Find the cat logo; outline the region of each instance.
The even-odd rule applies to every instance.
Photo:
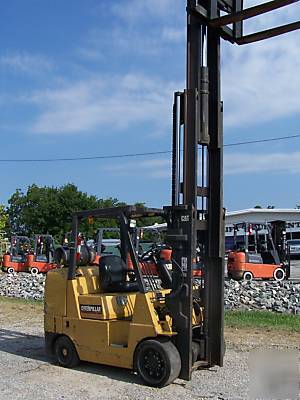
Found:
[[[181,218],[181,222],[189,222],[190,218],[189,219],[189,215],[182,215]]]
[[[94,319],[99,319],[103,318],[103,314],[102,305],[97,305],[81,304],[80,306],[80,310],[81,318]]]

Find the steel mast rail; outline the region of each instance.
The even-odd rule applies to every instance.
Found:
[[[216,28],[219,28],[221,37],[226,40],[239,45],[247,44],[271,38],[276,36],[294,31],[300,28],[300,21],[296,21],[292,23],[244,36],[243,33],[243,21],[261,15],[263,15],[270,12],[299,2],[300,0],[274,0],[251,7],[247,8],[243,8],[243,0],[223,0],[222,2],[217,0],[192,0],[190,7],[192,13],[194,13],[205,21],[206,25]],[[227,12],[227,14],[220,16],[220,11]],[[228,25],[233,24],[232,30]]]
[[[174,99],[172,177],[172,206],[164,207],[168,222],[167,239],[172,247],[174,260],[181,267],[184,279],[173,270],[174,288],[166,300],[178,333],[174,339],[181,356],[182,366],[180,377],[189,381],[192,370],[200,366],[222,365],[224,352],[223,314],[224,310],[224,222],[225,214],[223,206],[223,105],[221,101],[220,78],[220,44],[221,38],[236,44],[246,44],[271,38],[300,28],[300,21],[247,35],[243,35],[243,21],[298,2],[298,0],[274,0],[249,8],[244,8],[243,0],[187,0],[187,86],[183,92],[176,92]],[[204,281],[197,294],[204,307],[204,325],[197,327],[192,326],[193,301],[195,297],[192,275],[192,269],[199,254],[204,266]],[[200,348],[200,360],[194,364],[193,355],[193,347],[196,342]],[[183,146],[183,164],[181,159],[182,155],[181,148]]]

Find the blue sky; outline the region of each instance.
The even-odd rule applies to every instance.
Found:
[[[107,0],[2,0],[0,7],[0,34],[1,38],[0,65],[0,120],[1,158],[23,159],[28,158],[76,157],[170,150],[171,144],[171,113],[173,92],[185,87],[185,0],[121,0],[112,2]],[[300,134],[300,31],[261,43],[241,48],[223,43],[222,95],[225,109],[224,143]],[[3,163],[0,202],[5,203],[16,188],[26,189],[32,183],[55,186],[73,182],[82,190],[103,198],[112,196],[129,203],[143,201],[150,206],[161,206],[170,202],[170,155],[156,155],[151,157],[62,163],[30,164]],[[225,148],[225,206],[230,210],[246,208],[259,204],[263,206],[293,207],[300,202],[299,178],[300,172],[300,138],[287,141]],[[245,29],[249,32],[300,19],[300,5],[296,4],[247,24]],[[233,77],[239,77],[239,86],[234,82]]]

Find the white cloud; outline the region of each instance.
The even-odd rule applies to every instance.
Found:
[[[86,37],[75,51],[82,59],[93,61],[105,60],[102,54],[121,57],[125,55],[141,56],[146,57],[159,57],[167,52],[174,56],[174,44],[181,43],[183,47],[186,28],[185,25],[186,18],[185,7],[181,0],[154,0],[150,1],[132,0],[123,0],[121,6],[119,2],[112,2],[108,5],[99,5],[98,9],[98,13],[102,18],[104,13],[110,15],[111,21],[109,28],[101,28],[101,24],[97,25],[97,28],[92,28]]]
[[[178,18],[178,15],[185,12],[185,9],[182,0],[155,0],[149,1],[133,0],[128,1],[124,2],[121,7],[119,3],[114,3],[112,7],[112,11],[118,16],[124,19],[128,22],[133,23],[140,18],[147,19],[151,17],[167,20],[171,18]]]
[[[260,173],[286,173],[291,174],[300,172],[300,152],[283,153],[283,152],[266,153],[256,154],[243,152],[241,153],[233,152],[235,153],[225,153],[224,158],[224,175],[240,175]],[[151,178],[170,178],[171,174],[171,158],[159,158],[147,160],[143,160],[137,158],[132,161],[118,162],[101,166],[101,170],[104,170],[111,174],[119,176],[143,176]]]
[[[300,30],[262,42],[239,47],[225,44],[224,48],[222,77],[223,87],[223,96],[225,103],[225,122],[227,127],[234,126],[243,126],[244,124],[255,125],[262,122],[300,114],[300,99],[299,95],[300,81]],[[298,6],[291,6],[266,15],[246,23],[246,33],[257,31],[290,22],[300,18],[300,10]]]
[[[176,49],[185,45],[185,8],[181,0],[156,0],[149,2],[130,0],[121,5],[113,1],[108,11],[119,17],[104,34],[96,30],[92,30],[89,45],[78,50],[79,54],[87,59],[107,62],[109,56],[118,56],[121,60],[131,52],[139,52],[146,70],[151,70],[152,64],[145,61],[144,55],[155,55],[155,60],[162,60],[166,69],[170,64],[170,75],[166,80],[141,73],[126,73],[127,66],[120,63],[120,73],[115,75],[109,74],[67,83],[63,81],[57,89],[44,88],[32,94],[21,96],[21,101],[33,103],[38,107],[39,113],[32,124],[31,131],[43,134],[61,134],[88,133],[96,129],[101,133],[110,132],[143,123],[147,125],[149,132],[164,132],[171,121],[172,92],[184,87],[184,70],[182,74],[182,82],[174,82],[171,77],[174,69],[174,58],[168,59],[168,54],[176,55]],[[262,122],[300,114],[300,98],[299,94],[300,82],[300,31],[282,37],[244,47],[229,45],[224,46],[222,78],[223,88],[225,127],[235,126],[256,125]],[[43,56],[17,53],[12,55],[0,56],[0,68],[9,68],[15,71],[33,74],[51,70],[53,64]],[[265,28],[300,16],[299,9],[292,13],[293,8],[286,7],[287,13],[270,14],[264,19],[249,23],[249,29]],[[120,18],[127,22],[120,27]],[[108,45],[112,49],[112,53],[107,52]],[[152,21],[156,21],[154,26],[150,25]]]
[[[53,63],[47,58],[41,55],[25,53],[15,53],[4,55],[0,57],[0,67],[7,69],[7,70],[19,73],[34,75],[40,74],[51,71],[53,68]]]
[[[122,76],[115,76],[109,75],[75,83],[61,89],[40,91],[22,100],[32,102],[41,108],[41,113],[34,122],[31,129],[34,133],[47,134],[57,134],[88,133],[92,130],[98,129],[99,133],[105,134],[106,130],[110,132],[123,129],[141,123],[147,123],[152,130],[162,130],[169,126],[171,119],[171,105],[172,99],[170,95],[179,86],[174,82],[165,82],[157,78],[152,78],[139,74],[129,74]]]
[[[300,152],[282,153],[279,152],[275,153],[264,153],[258,154],[248,153],[226,153],[224,157],[224,173],[227,175],[236,175],[252,173],[276,172],[291,173],[300,173]]]
[[[171,159],[161,158],[146,160],[137,159],[134,161],[125,162],[123,163],[109,164],[101,168],[102,172],[104,170],[114,175],[121,176],[141,176],[158,179],[167,178],[171,176]]]
[[[223,45],[222,94],[225,106],[224,110],[225,128],[249,125],[258,125],[259,123],[291,116],[300,115],[300,98],[299,94],[300,82],[300,30],[263,42],[239,47],[235,45],[227,44]],[[123,2],[122,6],[113,2],[109,10],[118,20],[122,19],[121,24],[112,24],[111,30],[104,32],[95,30],[90,32],[90,37],[84,48],[78,50],[82,56],[88,59],[100,60],[103,54],[118,54],[121,60],[123,56],[138,55],[142,57],[145,63],[145,57],[165,60],[168,56],[175,57],[179,54],[177,49],[183,49],[185,45],[185,7],[181,0],[155,0],[151,2],[136,0]],[[262,16],[245,21],[245,34],[294,21],[300,18],[300,9],[298,3],[279,10],[274,11]],[[261,0],[251,0],[246,2],[246,6],[258,4]],[[181,78],[185,78],[183,69]],[[109,51],[106,44],[110,45]],[[171,99],[172,92],[168,95]]]
[[[171,27],[167,27],[162,29],[162,38],[168,41],[173,42],[181,42],[185,39],[186,35],[186,29],[180,29]]]

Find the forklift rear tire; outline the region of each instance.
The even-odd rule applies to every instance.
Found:
[[[38,275],[39,273],[39,272],[38,268],[34,267],[33,268],[32,267],[30,271],[32,275]]]
[[[60,366],[67,368],[73,368],[77,366],[80,362],[76,349],[72,341],[66,336],[61,336],[59,337],[58,337],[54,344],[54,353],[56,360]]]
[[[285,279],[285,273],[283,269],[281,268],[276,268],[273,274],[274,279],[277,281],[281,281]]]
[[[9,267],[7,270],[7,273],[10,274],[14,274],[15,273],[15,269],[13,267]]]
[[[246,281],[251,282],[253,279],[253,273],[249,272],[251,271],[248,271],[244,272],[243,276],[243,280]]]
[[[166,386],[174,381],[179,375],[181,368],[181,359],[178,351],[174,344],[169,340],[165,341],[157,339],[158,340],[144,340],[138,347],[135,354],[135,366],[137,371],[143,380],[147,385],[160,388]]]

